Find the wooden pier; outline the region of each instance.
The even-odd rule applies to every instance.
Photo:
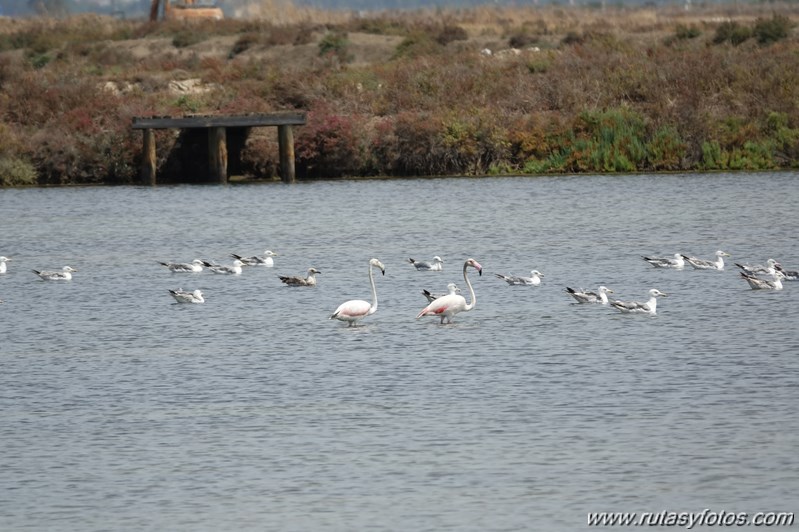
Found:
[[[253,127],[277,126],[278,130],[279,158],[281,179],[288,184],[295,181],[295,168],[293,126],[306,124],[305,113],[286,112],[235,116],[217,116],[153,117],[133,117],[132,128],[143,130],[143,157],[141,175],[143,184],[156,185],[157,162],[154,129],[206,129],[208,141],[207,146],[207,154],[209,177],[212,182],[228,183],[228,155],[227,128],[235,128],[247,131]]]

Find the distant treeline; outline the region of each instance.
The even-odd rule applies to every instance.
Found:
[[[3,186],[88,183],[121,184],[137,183],[142,155],[141,134],[130,129],[132,117],[195,114],[241,114],[293,110],[307,111],[308,124],[294,129],[297,177],[332,178],[347,176],[483,175],[600,172],[753,170],[799,167],[799,46],[793,20],[793,5],[765,10],[630,10],[488,9],[335,17],[319,12],[317,18],[278,26],[265,21],[231,21],[191,25],[124,21],[100,17],[76,17],[58,21],[44,19],[0,24],[0,182]],[[254,130],[236,146],[236,173],[255,179],[274,179],[280,172],[275,131]],[[174,131],[157,132],[159,180],[186,178],[193,170],[186,161],[198,162],[191,139]],[[356,36],[372,35],[371,46],[390,46],[387,58],[371,61]],[[174,91],[174,81],[197,80],[193,90]]]

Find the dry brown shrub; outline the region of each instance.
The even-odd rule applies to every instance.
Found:
[[[279,157],[279,149],[276,136],[270,128],[254,128],[250,133],[246,141],[244,148],[241,153],[241,161],[243,174],[262,179],[272,179],[278,177],[280,168]]]
[[[326,12],[276,0],[260,3],[261,15],[196,27],[204,41],[176,50],[173,38],[186,28],[172,24],[78,18],[61,21],[27,20],[12,24],[0,22],[0,114],[12,138],[37,139],[37,146],[8,143],[20,161],[34,155],[38,171],[53,183],[72,178],[90,180],[104,174],[126,180],[140,153],[140,136],[130,133],[130,116],[192,112],[238,114],[294,109],[322,111],[325,118],[311,124],[306,138],[330,148],[330,153],[304,152],[316,175],[353,173],[428,174],[483,171],[523,164],[527,158],[545,161],[565,138],[581,112],[623,109],[645,118],[648,133],[663,131],[685,143],[686,156],[680,163],[700,160],[702,144],[710,140],[730,149],[766,130],[762,123],[770,113],[779,113],[791,127],[799,126],[799,57],[795,35],[764,48],[751,40],[739,46],[706,46],[719,24],[733,20],[748,27],[763,15],[761,6],[697,6],[690,11],[668,6],[647,9],[481,6],[469,9],[436,9],[361,15],[351,12]],[[318,58],[318,40],[328,29],[359,36],[359,47],[384,47],[381,53],[358,53],[358,63],[336,63]],[[273,137],[254,137],[246,150],[249,171],[261,176],[274,176]],[[196,77],[221,87],[206,95],[180,97],[168,92],[169,81]],[[489,44],[496,50],[518,34],[517,46],[535,42],[543,51],[535,55],[480,56],[479,50]],[[425,34],[432,47],[385,62],[401,38]],[[704,37],[664,45],[677,24],[702,28]],[[104,81],[130,81],[136,88],[122,98],[96,92]],[[469,40],[437,44],[443,28],[461,28]],[[799,5],[773,4],[774,12],[793,20],[799,19]],[[677,149],[670,149],[655,165],[666,169],[678,166]],[[237,36],[249,48],[231,59],[226,56]],[[166,132],[158,147],[168,149],[175,139]],[[339,124],[345,133],[336,145],[330,143]],[[586,160],[590,154],[580,153],[574,160]],[[114,168],[112,156],[124,161]]]

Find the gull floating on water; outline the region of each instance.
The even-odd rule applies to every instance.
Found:
[[[541,278],[545,275],[537,270],[531,270],[531,277],[515,276],[508,276],[495,273],[495,276],[505,281],[510,285],[528,285],[537,286],[541,284]]]
[[[434,294],[425,289],[421,291],[429,303],[441,297],[448,295],[457,294],[461,292],[461,291],[454,282],[447,285],[448,294]]]
[[[171,271],[175,273],[197,273],[203,271],[203,261],[199,259],[195,259],[190,263],[182,263],[164,262],[158,261],[158,263],[166,267]]]
[[[717,258],[714,260],[706,260],[684,255],[682,255],[683,259],[696,269],[713,270],[724,270],[724,262],[723,257],[730,257],[731,255],[723,251],[719,250],[715,252]]]
[[[185,291],[181,289],[175,290],[169,290],[169,292],[175,300],[179,303],[204,303],[205,301],[201,290],[197,289],[191,292]]]
[[[409,258],[409,262],[418,270],[435,271],[443,271],[443,260],[438,256],[434,256],[431,262],[422,261],[418,261],[412,258]]]
[[[236,258],[231,266],[215,264],[213,264],[207,261],[203,261],[203,264],[213,272],[217,274],[234,275],[240,275],[242,272],[242,262]]]
[[[578,303],[598,303],[604,305],[608,305],[608,300],[607,293],[613,293],[613,291],[604,286],[600,286],[596,292],[583,290],[585,289],[576,290],[566,286],[566,292],[570,294]]]
[[[776,265],[778,264],[776,260],[772,259],[768,259],[765,265],[752,265],[736,263],[734,264],[744,272],[750,275],[765,274],[769,275],[774,276],[777,270]]]
[[[291,286],[316,286],[316,280],[315,275],[321,273],[321,272],[316,269],[312,267],[307,270],[307,276],[303,278],[299,276],[279,276],[280,280],[285,284]]]
[[[753,290],[782,290],[783,286],[782,281],[785,277],[782,272],[777,271],[774,277],[774,280],[770,280],[760,279],[745,272],[741,272],[740,274],[748,283]]]
[[[31,270],[36,274],[42,279],[46,281],[56,281],[63,280],[67,281],[72,279],[72,273],[78,271],[69,266],[64,266],[61,271],[47,271]]]
[[[11,261],[11,259],[7,257],[3,256],[0,256],[0,274],[6,273],[7,269],[7,262]]]
[[[784,275],[784,280],[789,281],[794,281],[799,280],[799,271],[795,271],[789,270],[784,269],[781,264],[777,263],[775,266],[775,269],[780,272]]]
[[[232,257],[242,262],[242,265],[251,266],[258,266],[273,267],[274,263],[273,257],[277,256],[277,253],[270,250],[265,250],[263,256],[259,256],[243,257],[235,254],[231,254]]]
[[[685,261],[682,254],[678,253],[674,253],[674,258],[662,257],[652,257],[642,256],[643,260],[649,263],[656,268],[684,269]]]
[[[668,295],[656,289],[652,289],[648,292],[650,297],[648,301],[644,303],[638,302],[625,302],[616,300],[611,302],[610,305],[624,313],[639,313],[652,315],[656,315],[657,299],[659,297],[665,297]]]

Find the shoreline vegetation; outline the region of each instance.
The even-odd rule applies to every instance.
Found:
[[[142,134],[130,127],[134,116],[235,115],[289,111],[307,112],[307,125],[294,128],[296,179],[386,176],[466,176],[798,169],[799,163],[799,3],[728,4],[647,7],[481,6],[472,8],[363,13],[314,10],[275,0],[262,17],[184,24],[83,15],[59,19],[0,19],[0,187],[87,184],[139,184],[142,155]],[[204,169],[197,151],[204,139],[174,130],[156,130],[159,183],[203,181]],[[279,180],[279,158],[275,128],[253,128],[234,148],[240,154],[230,174],[236,180]]]

